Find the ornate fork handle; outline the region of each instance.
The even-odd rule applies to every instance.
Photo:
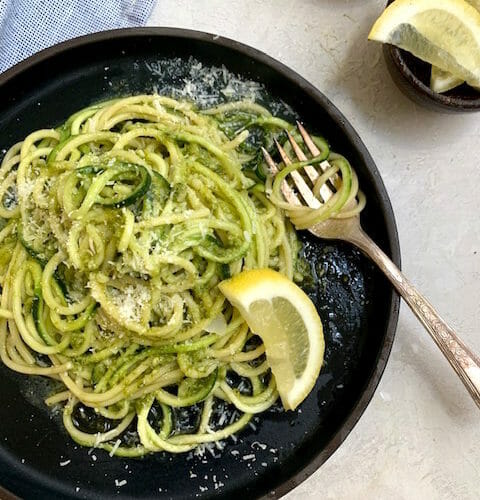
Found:
[[[405,277],[398,268],[376,244],[372,239],[361,230],[357,230],[348,235],[347,239],[367,254],[379,267],[386,275],[417,317],[422,323],[464,384],[477,405],[480,409],[480,359],[460,340],[451,327],[442,319],[434,308]]]

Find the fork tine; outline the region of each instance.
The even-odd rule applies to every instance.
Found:
[[[313,195],[313,193],[301,175],[298,171],[292,171],[291,174],[293,180],[298,190],[304,199],[307,205],[312,208],[319,208],[321,205],[320,201]],[[283,148],[275,138],[275,143],[282,159],[285,165],[290,165],[292,162]]]
[[[296,123],[299,131],[305,144],[309,150],[313,154],[311,155],[317,156],[321,154],[321,152],[313,141],[311,137],[301,123],[298,120]],[[325,200],[329,199],[335,191],[330,188],[329,185],[337,189],[339,188],[340,184],[340,179],[338,174],[334,174],[329,180],[329,182],[320,188],[320,193]],[[325,161],[320,163],[319,166],[324,173],[330,166],[329,161]]]
[[[294,205],[301,206],[302,204],[294,192],[284,179],[281,186],[281,190],[286,200],[290,203]],[[264,157],[266,161],[268,167],[272,175],[275,176],[279,171],[274,161],[266,149],[263,146],[261,149]]]
[[[303,126],[298,120],[296,123],[299,131],[305,144],[309,150],[312,154],[312,155],[317,156],[321,154],[320,150],[317,147]]]
[[[307,159],[306,155],[304,153],[298,144],[290,133],[291,132],[285,131],[288,139],[297,157],[300,161],[306,161]]]
[[[275,144],[279,152],[283,162],[286,164],[284,165],[289,165],[292,163],[290,159],[283,148],[275,138],[274,140]]]
[[[276,175],[278,173],[278,169],[273,159],[266,149],[263,147],[261,147],[261,150],[271,173],[272,175]]]

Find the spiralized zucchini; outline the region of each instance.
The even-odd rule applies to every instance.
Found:
[[[45,401],[50,405],[63,405],[63,424],[74,440],[82,445],[102,447],[120,456],[137,456],[162,450],[175,453],[188,451],[200,444],[218,441],[242,429],[254,414],[267,410],[279,396],[265,359],[263,345],[216,288],[219,281],[248,268],[265,267],[276,269],[293,279],[301,279],[298,263],[299,245],[294,230],[281,211],[266,198],[257,140],[267,147],[290,124],[272,116],[266,109],[245,101],[200,112],[193,105],[157,95],[143,95],[105,102],[79,111],[58,128],[35,131],[7,152],[0,167],[0,218],[0,279],[2,288],[0,312],[0,352],[3,363],[22,374],[47,376],[59,382],[60,389]],[[197,412],[195,425],[187,433],[177,426],[180,413],[190,409]]]
[[[366,198],[364,194],[359,188],[358,176],[348,160],[344,156],[330,151],[329,147],[321,138],[312,137],[320,151],[320,155],[307,161],[296,161],[288,165],[280,164],[280,171],[274,178],[270,177],[267,183],[267,189],[270,194],[269,198],[276,207],[283,209],[296,229],[306,229],[330,219],[347,219],[358,215],[364,208],[366,204]],[[304,202],[297,205],[292,204],[285,200],[281,192],[282,183],[286,181],[296,188],[289,176],[293,172],[301,172],[306,165],[315,165],[319,174],[318,178],[311,189],[313,194],[320,203],[318,208],[311,208]],[[324,198],[321,193],[326,187],[329,197]],[[286,144],[286,149],[291,149],[290,144]],[[292,152],[288,157],[294,157]]]

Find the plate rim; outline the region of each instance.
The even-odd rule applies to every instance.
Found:
[[[233,39],[209,32],[173,27],[152,26],[114,29],[81,36],[64,41],[42,50],[26,58],[0,74],[0,89],[23,72],[65,51],[108,40],[140,37],[174,37],[209,43],[230,49],[240,53],[271,68],[300,88],[310,97],[326,110],[341,130],[349,139],[366,165],[372,183],[379,196],[378,200],[384,219],[391,259],[400,269],[401,265],[401,257],[398,233],[393,209],[384,182],[372,157],[359,135],[341,111],[332,103],[328,97],[296,71],[260,50]],[[383,374],[392,349],[399,316],[400,297],[392,287],[392,297],[384,339],[371,375],[355,405],[338,430],[323,449],[318,452],[309,463],[296,473],[284,479],[275,488],[259,498],[266,499],[279,498],[301,484],[325,463],[345,440],[367,408],[375,392]],[[0,486],[0,498],[15,499],[16,495]]]

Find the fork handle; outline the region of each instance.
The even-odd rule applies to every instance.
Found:
[[[456,334],[452,328],[443,320],[434,308],[427,300],[408,280],[398,268],[367,234],[362,231],[355,231],[355,234],[350,234],[348,240],[355,245],[370,257],[386,275],[434,340],[467,389],[476,404],[480,409],[480,359]]]

